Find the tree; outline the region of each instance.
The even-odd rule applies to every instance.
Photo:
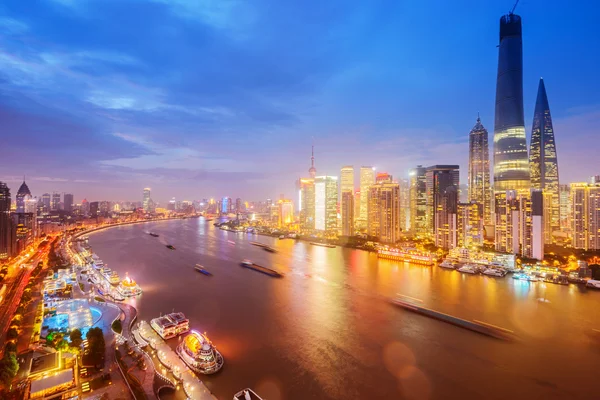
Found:
[[[12,339],[16,339],[18,336],[18,331],[16,328],[12,327],[7,332],[7,336],[6,334],[7,339],[11,340]]]
[[[16,357],[14,353],[5,353],[4,358],[0,362],[0,380],[5,386],[9,386],[16,374],[18,370],[18,363]]]
[[[102,363],[104,361],[105,351],[105,342],[102,330],[101,328],[96,327],[90,329],[87,334],[86,339],[88,340],[89,352],[89,361],[92,363],[97,365]]]
[[[69,337],[71,344],[72,347],[80,348],[81,345],[83,341],[81,332],[79,329],[75,329],[70,332]]]

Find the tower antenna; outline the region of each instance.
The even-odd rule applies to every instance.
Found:
[[[519,0],[516,0],[515,4],[509,14],[509,15],[514,13],[515,10],[519,2]]]

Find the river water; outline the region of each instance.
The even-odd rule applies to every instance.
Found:
[[[139,283],[145,293],[128,302],[138,308],[141,319],[148,320],[174,310],[184,312],[193,329],[205,332],[225,357],[225,366],[218,374],[201,378],[218,399],[230,399],[241,388],[252,387],[267,400],[290,399],[521,399],[591,399],[600,397],[597,381],[600,356],[600,292],[573,285],[565,286],[517,281],[512,279],[465,275],[455,271],[378,259],[375,254],[358,250],[312,246],[305,242],[223,231],[202,219],[187,219],[117,227],[89,235],[92,248],[108,265],[123,277],[127,273]],[[482,321],[514,331],[519,340],[507,342],[491,338],[398,308],[389,301],[399,295],[421,299],[424,306],[465,319]],[[277,279],[239,266],[243,257],[285,273],[285,278]],[[269,244],[279,251],[273,254],[250,244],[252,240]],[[212,277],[203,276],[192,268],[198,262],[214,273]],[[157,239],[147,235],[146,230],[161,234]],[[175,251],[165,248],[166,244],[177,246]],[[170,339],[174,347],[178,339]]]

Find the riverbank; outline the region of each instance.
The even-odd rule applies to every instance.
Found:
[[[90,229],[79,232],[73,235],[72,239],[76,239],[81,236],[90,234],[107,229],[115,227],[122,226],[140,224],[155,222],[168,221],[177,220],[188,219],[188,217],[175,217],[171,218],[161,218],[153,219],[138,221],[132,221],[116,223]]]

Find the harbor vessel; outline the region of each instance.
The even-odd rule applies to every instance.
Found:
[[[263,400],[258,394],[251,389],[250,388],[246,388],[246,389],[240,391],[234,395],[233,400]]]
[[[205,275],[210,276],[212,275],[212,273],[204,268],[202,265],[198,264],[196,264],[194,268],[197,271]]]
[[[175,312],[151,320],[151,326],[162,338],[166,340],[188,332],[189,330],[189,321],[182,312]]]
[[[273,248],[269,246],[265,246],[262,248],[266,251],[274,253],[276,252],[276,249]]]
[[[433,253],[425,251],[414,249],[405,249],[387,248],[383,248],[378,250],[377,254],[378,258],[388,259],[398,261],[406,261],[415,264],[419,264],[428,266],[432,266],[436,264],[437,260],[437,256]]]
[[[458,271],[462,273],[475,274],[479,273],[478,272],[476,268],[468,264],[465,265],[457,269],[459,270]]]
[[[171,250],[175,250],[176,249],[173,245],[169,244],[165,246],[167,247],[167,248]]]
[[[283,274],[273,269],[258,265],[249,260],[246,259],[241,262],[241,266],[246,267],[244,268],[252,269],[258,272],[274,277],[283,277]]]
[[[503,270],[499,268],[488,268],[483,271],[483,273],[484,275],[497,277],[503,277],[506,275],[506,271]]]
[[[600,289],[600,280],[588,280],[585,286],[589,288]]]
[[[206,334],[202,334],[192,329],[189,334],[183,339],[182,343],[178,346],[176,351],[180,358],[195,372],[203,374],[212,374],[218,372],[224,364],[224,360],[221,354],[208,338]]]
[[[136,281],[131,278],[126,274],[126,276],[121,282],[117,288],[118,293],[125,297],[132,297],[141,294],[142,290],[136,282]]]
[[[332,248],[336,248],[337,246],[332,244],[326,243],[314,242],[310,242],[310,244],[314,246],[318,246]]]
[[[439,265],[441,268],[452,269],[456,269],[456,265],[453,263],[447,260],[445,260]]]
[[[112,285],[115,286],[119,285],[120,281],[120,277],[116,271],[113,271],[109,268],[105,267],[100,272],[103,278]]]
[[[153,233],[154,232],[149,232],[149,235],[153,237],[159,237],[159,234]]]

